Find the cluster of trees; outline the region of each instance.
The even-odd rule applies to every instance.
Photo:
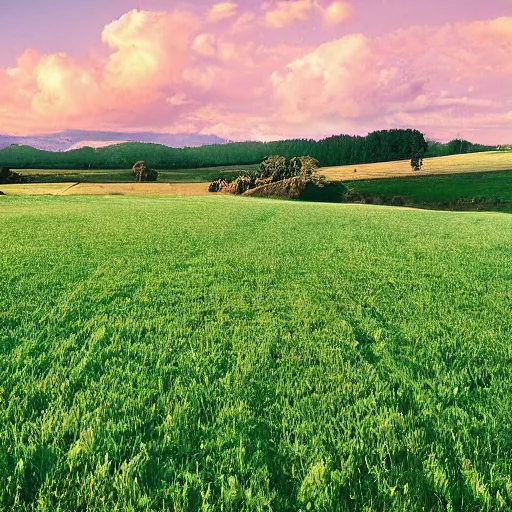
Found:
[[[318,161],[310,156],[294,157],[290,159],[280,155],[275,155],[265,158],[260,165],[259,171],[251,173],[247,171],[243,172],[237,177],[229,183],[223,179],[219,179],[215,180],[210,184],[209,191],[214,192],[224,191],[235,194],[242,194],[250,190],[264,185],[268,185],[282,182],[294,178],[300,188],[304,188],[309,182],[321,182],[322,178],[314,175],[319,165]]]
[[[433,141],[429,141],[426,155],[427,157],[448,156],[457,154],[461,154],[481,152],[496,150],[496,146],[488,146],[479,144],[475,144],[463,139],[454,139],[445,144]]]
[[[345,135],[334,136],[317,141],[310,139],[298,139],[270,142],[246,142],[204,146],[196,148],[175,148],[147,143],[128,143],[96,149],[88,148],[58,153],[42,151],[26,146],[13,145],[0,151],[0,164],[14,168],[67,169],[126,169],[131,167],[136,160],[144,160],[152,169],[191,169],[205,167],[257,164],[269,156],[278,154],[290,159],[296,155],[309,155],[319,161],[320,166],[345,165],[408,159],[416,152],[427,149],[427,144],[422,133],[416,130],[389,130],[372,132],[365,137]]]

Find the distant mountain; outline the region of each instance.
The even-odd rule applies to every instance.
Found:
[[[73,151],[75,150],[89,147],[90,148],[97,149],[106,147],[119,144],[131,142],[126,140],[120,141],[95,141],[86,140],[75,143],[69,148],[65,151]]]
[[[174,148],[197,147],[205,145],[223,144],[227,141],[214,135],[186,134],[166,134],[151,132],[138,132],[134,133],[76,130],[69,130],[63,132],[45,135],[20,137],[0,134],[0,150],[13,144],[24,145],[47,151],[61,152],[88,146],[96,148],[126,142],[145,142],[159,144]]]

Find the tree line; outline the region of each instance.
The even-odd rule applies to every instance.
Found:
[[[347,165],[409,159],[415,154],[419,152],[427,156],[437,156],[442,152],[450,151],[457,152],[461,151],[461,145],[457,143],[445,145],[434,143],[428,144],[423,134],[417,130],[394,129],[371,132],[366,136],[337,135],[317,141],[312,139],[294,139],[270,142],[243,142],[187,148],[175,148],[149,143],[128,143],[95,149],[87,147],[67,152],[50,152],[38,150],[30,147],[13,145],[0,151],[0,165],[16,169],[74,169],[78,170],[97,169],[130,169],[136,161],[144,160],[152,169],[193,169],[205,167],[228,166],[258,164],[271,155],[281,155],[289,159],[295,156],[309,155],[318,161],[320,166]]]

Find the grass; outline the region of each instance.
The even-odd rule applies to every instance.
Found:
[[[474,173],[430,176],[421,176],[406,178],[395,178],[374,180],[348,181],[346,185],[366,196],[378,196],[386,200],[398,196],[405,198],[407,203],[419,206],[445,207],[450,206],[472,207],[488,209],[494,208],[508,211],[512,211],[512,171],[504,171],[500,172]]]
[[[29,178],[34,183],[55,183],[70,182],[105,183],[134,182],[134,177],[131,170],[52,170],[30,169],[15,170],[20,174]],[[244,165],[240,166],[230,166],[212,167],[197,169],[159,170],[158,182],[171,183],[187,183],[210,182],[221,176],[228,178],[237,176],[241,170],[252,170],[257,168],[257,165]]]
[[[411,171],[410,161],[398,161],[372,164],[356,165],[323,168],[321,173],[331,180],[362,180],[383,178],[420,176],[434,174],[446,174],[480,172],[512,170],[512,153],[494,151],[490,152],[476,153],[430,158],[425,159],[422,171],[416,172]]]
[[[0,190],[7,195],[59,195],[65,192],[69,187],[73,185],[72,183],[31,183],[29,184],[0,184]]]
[[[0,509],[14,511],[136,510],[215,511],[503,511],[512,509],[512,250],[512,217],[503,214],[418,211],[369,206],[304,203],[229,197],[186,198],[68,197],[0,197]]]

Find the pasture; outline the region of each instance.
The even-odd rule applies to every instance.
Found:
[[[512,171],[498,171],[496,172],[475,172],[394,178],[348,181],[344,184],[367,197],[377,197],[384,201],[388,201],[400,196],[406,205],[442,209],[469,209],[496,210],[512,212]]]
[[[323,204],[227,197],[5,197],[0,203],[0,510],[181,511],[503,511],[512,509],[512,373],[512,217],[504,214],[420,211],[361,205]]]
[[[86,183],[133,183],[135,180],[131,169],[105,170],[97,169],[81,170],[41,169],[20,169],[15,171],[28,178],[34,183],[71,183],[75,182]],[[199,183],[210,182],[222,176],[228,178],[237,176],[243,170],[252,170],[257,168],[257,165],[242,165],[240,166],[230,166],[208,167],[196,169],[175,169],[159,170],[158,182],[165,183]]]

